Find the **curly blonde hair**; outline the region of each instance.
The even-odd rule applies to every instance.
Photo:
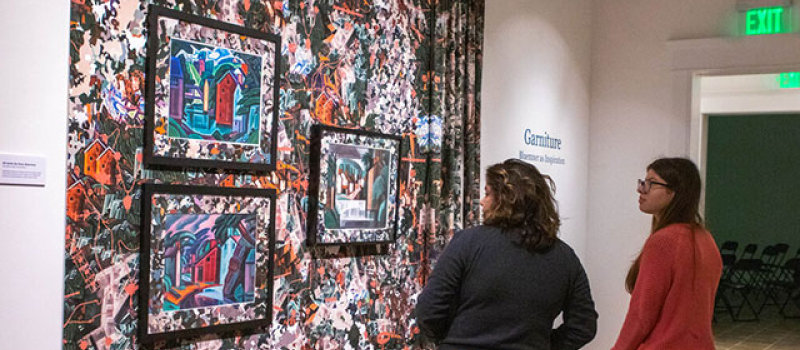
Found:
[[[516,232],[516,242],[531,251],[543,251],[549,249],[557,240],[558,231],[561,224],[557,208],[557,203],[554,197],[555,185],[549,176],[541,174],[535,166],[516,159],[509,159],[504,162],[490,166],[486,172],[486,183],[491,190],[492,203],[488,208],[484,208],[484,224],[501,227],[506,232]]]

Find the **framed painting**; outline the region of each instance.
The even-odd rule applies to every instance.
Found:
[[[399,182],[399,169],[401,137],[371,132],[317,125],[313,128],[311,159],[311,173],[308,228],[309,243],[315,245],[370,244],[394,242],[397,226]]]
[[[145,162],[149,164],[184,167],[203,167],[267,171],[275,169],[277,123],[279,87],[280,38],[274,35],[157,6],[150,5],[148,17],[149,34],[147,52],[145,144]]]
[[[269,325],[271,318],[271,302],[272,298],[275,202],[275,190],[204,187],[175,185],[143,184],[143,200],[140,266],[140,283],[138,328],[140,342],[145,343],[234,330],[252,330]]]

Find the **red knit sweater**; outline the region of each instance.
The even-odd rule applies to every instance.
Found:
[[[642,251],[641,262],[636,284],[631,297],[629,309],[623,326],[613,350],[715,350],[714,340],[711,328],[715,296],[721,275],[722,265],[720,254],[712,237],[708,231],[698,230],[693,235],[689,224],[673,224],[654,233],[647,240]]]

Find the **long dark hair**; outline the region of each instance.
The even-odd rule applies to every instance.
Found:
[[[552,180],[549,176],[541,174],[535,166],[516,159],[509,159],[504,162],[490,166],[486,172],[486,184],[491,188],[492,202],[490,208],[484,208],[484,223],[490,225],[501,227],[505,233],[515,233],[514,237],[516,242],[530,251],[543,251],[549,249],[556,241],[560,223],[556,202],[554,198],[555,187]]]
[[[684,158],[660,158],[651,163],[646,170],[652,170],[668,184],[670,190],[674,191],[674,196],[668,205],[656,215],[654,215],[651,230],[651,234],[672,224],[679,223],[688,224],[692,227],[693,232],[697,229],[704,229],[703,220],[699,212],[699,207],[701,191],[701,181],[698,169],[692,161]],[[641,256],[641,252],[631,265],[626,278],[626,288],[628,292],[633,292],[639,270]]]

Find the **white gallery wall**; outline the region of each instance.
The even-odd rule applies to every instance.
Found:
[[[31,187],[0,185],[0,256],[2,260],[0,267],[0,349],[61,349],[62,330],[65,205],[66,123],[68,83],[69,2],[61,0],[40,1],[0,1],[0,35],[3,45],[0,51],[0,82],[0,149],[0,153],[44,156],[46,160],[46,183],[44,187]]]
[[[481,157],[482,172],[490,165],[512,158],[525,157],[543,173],[551,175],[556,185],[556,196],[563,221],[560,237],[571,245],[580,256],[584,258],[586,225],[590,55],[590,31],[591,9],[587,0],[487,0],[484,45],[484,70],[482,86]],[[555,149],[526,143],[526,135],[530,138],[531,134],[558,140],[550,143]]]
[[[624,289],[624,279],[631,262],[642,246],[649,233],[650,218],[638,211],[635,180],[644,176],[646,166],[658,156],[689,156],[691,115],[678,95],[687,90],[674,84],[671,68],[673,58],[668,44],[669,40],[729,37],[735,35],[736,22],[735,1],[721,0],[626,1],[622,0],[598,0],[593,2],[591,106],[589,168],[589,190],[587,248],[589,274],[601,318],[598,335],[588,349],[609,349],[616,339],[627,309],[629,296]],[[724,57],[734,63],[741,57]]]

